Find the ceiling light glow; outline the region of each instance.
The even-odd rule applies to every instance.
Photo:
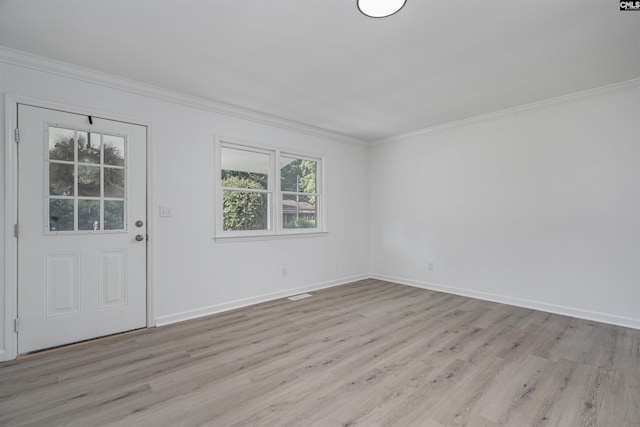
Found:
[[[374,18],[382,18],[390,16],[398,12],[405,4],[407,0],[358,0],[357,3],[358,9],[365,15]]]

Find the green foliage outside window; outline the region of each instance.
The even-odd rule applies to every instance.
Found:
[[[302,218],[299,218],[295,220],[295,228],[315,228],[316,226],[316,222],[314,221],[306,220]]]
[[[225,190],[223,194],[223,228],[225,231],[236,230],[264,230],[268,228],[268,196],[264,193]],[[262,183],[243,176],[234,176],[230,173],[227,173],[227,177],[222,179],[222,183],[223,187],[255,189],[263,189]]]
[[[306,193],[316,193],[316,186],[317,162],[308,160],[297,159],[281,168],[281,190],[288,191]],[[301,202],[315,203],[315,196],[305,196],[301,195],[298,200]]]
[[[50,199],[50,227],[51,231],[74,231],[74,201],[67,199]]]

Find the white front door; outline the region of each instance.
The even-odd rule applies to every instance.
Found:
[[[31,106],[18,105],[18,124],[20,135],[18,153],[18,354],[25,353],[143,327],[146,321],[146,127],[103,119],[86,116]]]

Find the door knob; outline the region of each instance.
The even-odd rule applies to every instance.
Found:
[[[144,224],[142,220],[138,220],[135,222],[135,226],[138,227],[142,227]]]
[[[136,234],[135,240],[139,242],[144,240],[144,236],[140,234],[138,234],[137,236]]]

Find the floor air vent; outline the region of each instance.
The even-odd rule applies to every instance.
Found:
[[[312,296],[311,294],[305,293],[303,294],[301,294],[289,297],[288,299],[293,301],[302,299],[307,298]]]

